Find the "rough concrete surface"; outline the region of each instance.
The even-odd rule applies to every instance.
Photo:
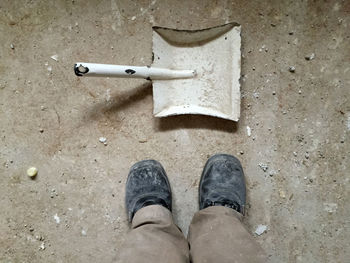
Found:
[[[18,1],[2,0],[0,7],[0,262],[114,262],[128,231],[124,202],[124,187],[129,168],[134,162],[147,158],[157,159],[165,166],[173,189],[175,219],[185,233],[194,212],[198,209],[197,200],[198,183],[203,165],[210,155],[220,152],[238,155],[245,170],[248,188],[248,198],[246,226],[266,251],[272,262],[350,262],[349,238],[350,72],[350,1],[307,1],[171,1],[167,0],[111,1]],[[204,116],[182,116],[157,119],[152,116],[152,92],[150,83],[143,80],[88,78],[81,79],[75,76],[72,69],[75,61],[143,65],[151,64],[152,25],[189,29],[205,28],[231,21],[242,24],[242,70],[241,87],[242,95],[241,118],[238,123]],[[25,171],[32,166],[37,167],[39,172],[35,180],[28,178]],[[266,225],[268,230],[259,236],[254,233],[258,225]],[[99,141],[99,137],[107,137],[107,146]],[[251,136],[247,136],[247,126],[251,127]],[[316,57],[307,61],[312,52]],[[57,62],[51,57],[57,55]]]

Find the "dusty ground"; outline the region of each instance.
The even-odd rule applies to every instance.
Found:
[[[193,214],[197,209],[197,187],[202,168],[208,156],[220,152],[238,155],[245,169],[248,186],[248,215],[245,222],[250,232],[254,232],[258,224],[268,225],[267,232],[255,237],[274,262],[348,262],[350,257],[349,240],[350,72],[350,1],[169,1],[116,1],[8,1],[0,2],[0,207],[0,262],[114,262],[128,229],[124,207],[124,187],[129,167],[140,159],[153,158],[162,162],[169,176],[174,194],[175,218],[185,233]],[[139,80],[78,79],[71,70],[75,61],[149,65],[151,61],[151,25],[191,29],[203,28],[237,20],[242,26],[242,96],[241,119],[238,123],[201,116],[183,116],[156,120],[152,115],[152,92],[149,82]],[[35,180],[28,179],[26,168],[37,166],[40,172]],[[107,147],[98,141],[101,135],[107,138]],[[269,166],[265,173],[259,166],[259,162]],[[253,130],[251,136],[247,137],[247,125]],[[304,58],[313,53],[316,57],[310,61]],[[288,72],[291,65],[295,67],[295,73]],[[57,53],[58,61],[49,58]]]

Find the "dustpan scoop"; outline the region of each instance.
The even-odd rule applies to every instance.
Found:
[[[158,27],[153,27],[153,59],[152,66],[148,67],[100,64],[77,62],[74,69],[77,76],[93,76],[137,78],[152,80],[153,86],[154,116],[161,117],[183,114],[197,114],[208,115],[238,121],[240,114],[240,86],[239,82],[241,54],[240,49],[241,42],[239,25],[235,23],[230,23],[225,25],[199,30],[180,30]]]

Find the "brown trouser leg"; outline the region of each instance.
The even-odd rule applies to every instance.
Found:
[[[247,263],[266,262],[266,258],[262,249],[244,227],[241,222],[242,215],[232,209],[220,206],[212,206],[197,212],[194,216],[191,223],[189,231],[189,236],[190,250],[192,262],[197,263],[211,262],[220,263],[239,263]]]
[[[120,255],[120,260],[117,262],[132,263],[156,263],[160,262],[177,263],[189,263],[189,248],[188,243],[184,236],[178,227],[174,224],[171,212],[167,209],[159,205],[151,205],[143,208],[136,212],[132,222],[132,229],[128,235],[125,243]]]
[[[156,263],[160,262],[175,263],[189,263],[189,253],[193,263],[224,263],[228,262],[233,263],[237,262],[242,263],[247,263],[266,262],[265,254],[253,238],[242,225],[241,220],[241,215],[232,209],[220,206],[210,207],[197,212],[194,216],[190,226],[189,241],[191,250],[189,251],[188,244],[182,233],[174,223],[170,211],[163,207],[158,205],[153,205],[140,209],[135,215],[132,224],[132,229],[129,234],[120,255],[120,262],[135,263]]]

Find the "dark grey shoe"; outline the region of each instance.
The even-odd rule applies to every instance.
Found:
[[[199,188],[199,206],[201,210],[210,206],[223,206],[231,208],[244,215],[244,208],[246,200],[246,189],[243,170],[240,161],[233,156],[225,154],[218,154],[209,158],[204,168],[201,178]]]
[[[143,207],[150,205],[161,205],[170,210],[171,212],[172,208],[171,189],[164,169],[160,163],[154,160],[145,160],[136,163],[131,167],[126,184],[126,198],[125,198],[129,221],[131,222],[136,212]]]

